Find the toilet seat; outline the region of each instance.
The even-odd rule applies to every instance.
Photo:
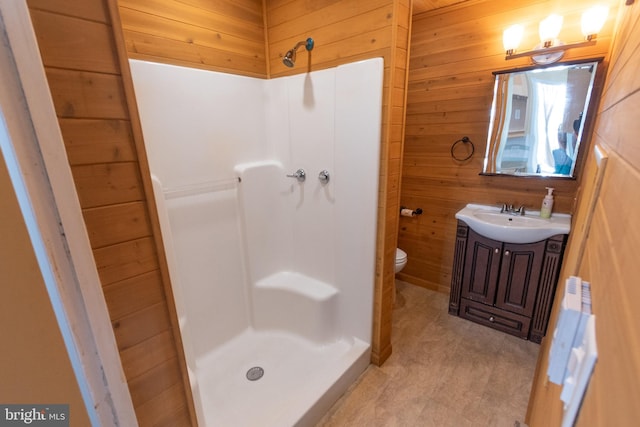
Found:
[[[396,264],[400,264],[407,261],[407,253],[402,250],[398,248],[396,250],[395,262]]]
[[[403,270],[407,263],[407,254],[402,250],[398,248],[396,248],[396,254],[394,271],[397,273]]]

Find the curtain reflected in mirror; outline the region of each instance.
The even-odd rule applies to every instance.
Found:
[[[494,73],[496,77],[486,156],[483,173],[488,174],[529,175],[540,176],[573,177],[582,136],[582,131],[593,88],[597,67],[599,61],[590,60],[585,62]]]

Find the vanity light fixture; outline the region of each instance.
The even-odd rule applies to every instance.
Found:
[[[565,51],[569,49],[595,45],[597,34],[602,28],[608,15],[608,6],[593,6],[585,11],[582,16],[581,27],[585,39],[582,41],[566,44],[559,40],[558,36],[562,27],[563,17],[554,13],[539,23],[540,44],[530,51],[516,53],[524,32],[524,27],[520,25],[512,25],[503,31],[503,43],[506,54],[505,59],[509,60],[529,56],[535,64],[549,64],[559,61],[563,56]]]

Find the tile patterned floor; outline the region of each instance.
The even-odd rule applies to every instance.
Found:
[[[394,309],[392,342],[394,354],[380,367],[371,365],[321,420],[317,427],[349,426],[386,427],[438,426],[473,427],[480,426],[513,427],[517,420],[523,423],[526,412],[530,388],[539,349],[538,345],[447,314],[449,296],[402,282],[397,280],[397,296]]]

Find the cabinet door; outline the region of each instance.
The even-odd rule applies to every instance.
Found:
[[[462,290],[462,297],[489,305],[493,305],[495,298],[496,288],[500,266],[500,261],[502,249],[502,243],[484,237],[469,229],[469,235],[467,245],[465,260],[465,269],[463,277]]]
[[[536,295],[541,272],[541,268],[544,257],[545,241],[528,244],[504,244],[497,295],[495,306],[511,312],[531,317],[534,308]]]

